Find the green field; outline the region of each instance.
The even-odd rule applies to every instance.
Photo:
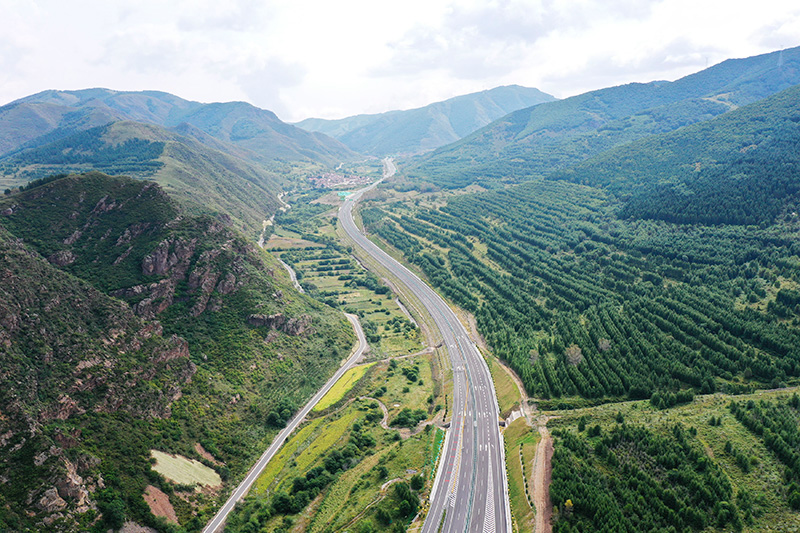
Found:
[[[373,382],[374,386],[366,390],[373,396],[377,396],[377,391],[386,389],[379,398],[386,406],[389,412],[390,421],[403,409],[419,409],[428,410],[432,405],[430,400],[432,396],[431,355],[424,354],[414,357],[396,361],[387,365],[382,365]],[[416,373],[417,379],[412,382],[407,376]]]
[[[315,204],[304,205],[300,204],[290,210],[291,216],[276,217],[276,227],[273,238],[268,242],[277,244],[272,249],[296,271],[298,279],[308,294],[330,305],[359,316],[370,343],[370,351],[376,357],[388,357],[418,352],[423,348],[419,329],[396,304],[396,297],[388,287],[372,273],[366,270],[341,246],[336,243],[336,223],[335,212],[329,205]],[[307,244],[313,241],[318,243],[315,249]]]
[[[535,509],[533,505],[532,487],[532,478],[533,462],[539,435],[535,428],[530,428],[524,418],[519,418],[507,427],[503,434],[505,449],[511,509],[517,532],[532,531],[534,525]]]
[[[340,401],[364,375],[368,369],[372,367],[374,363],[364,365],[360,365],[352,368],[345,372],[342,376],[317,404],[312,410],[316,412],[324,410]]]
[[[222,481],[219,475],[212,469],[195,460],[178,455],[169,454],[156,450],[151,450],[151,457],[155,459],[154,470],[166,478],[175,483],[183,485],[203,485],[211,487],[217,487],[221,485]]]

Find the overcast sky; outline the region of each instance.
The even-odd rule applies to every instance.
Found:
[[[783,0],[574,0],[479,1],[461,0],[312,0],[0,0],[0,105],[41,90],[104,87],[121,90],[161,90],[202,102],[243,100],[274,111],[284,120],[295,121],[308,117],[338,118],[355,114],[417,107],[454,96],[509,84],[531,86],[560,97],[633,81],[672,80],[732,57],[743,57],[800,45],[800,2]]]

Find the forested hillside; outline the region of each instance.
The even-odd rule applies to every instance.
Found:
[[[607,189],[627,201],[621,212],[622,217],[650,218],[682,223],[770,224],[781,214],[789,216],[796,211],[795,196],[800,188],[800,88],[796,86],[758,102],[740,108],[717,118],[670,133],[651,137],[611,150],[572,167],[549,175],[547,179],[566,180]]]
[[[16,530],[40,530],[44,527],[73,531],[119,527],[126,518],[170,530],[152,516],[142,497],[149,484],[166,494],[181,524],[191,531],[199,531],[229,487],[194,493],[193,487],[175,487],[151,469],[150,449],[201,459],[226,481],[237,482],[290,414],[332,373],[353,343],[353,332],[340,313],[295,292],[278,263],[231,228],[225,218],[188,215],[154,183],[93,173],[51,180],[1,200],[0,211],[0,244],[3,249],[0,348],[6,360],[3,396],[4,419],[0,423],[1,479],[12,480],[13,490],[2,493],[0,526]]]
[[[511,113],[458,142],[443,147],[412,162],[405,172],[416,180],[429,182],[442,187],[457,188],[476,183],[486,186],[496,186],[500,183],[513,183],[544,176],[557,169],[565,168],[611,148],[651,135],[667,132],[714,117],[742,105],[760,100],[800,82],[800,47],[744,59],[729,60],[673,82],[638,83],[603,89]]]

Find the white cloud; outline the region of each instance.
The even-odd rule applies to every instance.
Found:
[[[150,0],[80,0],[75,2],[3,0],[4,33],[0,36],[0,104],[44,89],[101,86],[124,90],[157,89],[200,101],[246,100],[277,112],[284,120],[298,120],[310,116],[336,117],[359,113],[420,106],[439,99],[509,83],[536,87],[561,97],[609,85],[656,79],[674,79],[730,57],[742,57],[800,44],[800,7],[782,0],[741,1],[651,0],[413,0],[391,3],[368,0],[270,0],[233,0],[181,0],[173,2]]]

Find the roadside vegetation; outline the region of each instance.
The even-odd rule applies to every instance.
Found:
[[[432,483],[435,466],[444,433],[430,425],[402,433],[395,421],[408,412],[420,415],[410,426],[415,428],[417,420],[433,417],[437,411],[430,403],[424,401],[421,409],[415,395],[398,388],[401,383],[411,383],[402,370],[422,366],[409,364],[401,367],[393,361],[376,363],[363,377],[358,388],[364,395],[358,396],[348,393],[340,407],[311,419],[292,435],[258,480],[254,489],[229,520],[226,531],[297,531],[332,532],[352,527],[354,531],[404,531],[426,497]],[[401,413],[384,428],[384,413],[379,402],[391,402],[392,410]]]
[[[539,438],[538,432],[529,426],[525,418],[518,418],[504,430],[503,435],[505,450],[509,497],[514,526],[517,532],[533,531],[536,509],[533,497],[533,473],[534,459]]]

